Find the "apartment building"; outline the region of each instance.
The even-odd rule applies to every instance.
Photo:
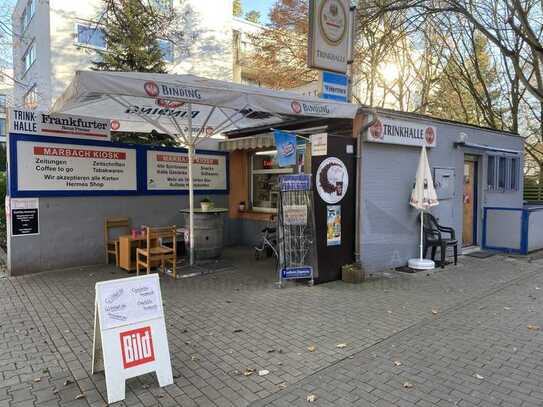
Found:
[[[6,139],[7,129],[7,123],[6,119],[8,106],[10,106],[12,102],[13,87],[13,83],[12,76],[13,74],[11,70],[0,68],[0,143],[5,143]]]
[[[102,5],[102,0],[75,1],[71,0],[18,0],[11,20],[16,37],[13,49],[14,76],[22,84],[14,89],[15,104],[31,108],[48,109],[65,88],[76,70],[89,69],[96,58],[96,49],[107,49],[103,33],[97,23]],[[243,46],[247,43],[246,32],[256,32],[260,26],[232,16],[232,0],[169,0],[173,7],[189,15],[185,29],[184,42],[175,44],[165,40],[159,41],[170,73],[189,73],[210,78],[249,83],[257,83],[254,73],[244,73],[251,68],[240,55]],[[165,0],[155,0],[163,4]]]

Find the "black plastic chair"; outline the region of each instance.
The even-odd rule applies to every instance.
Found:
[[[441,260],[440,265],[444,269],[447,247],[452,246],[454,251],[454,264],[457,265],[458,249],[458,241],[455,236],[455,232],[453,228],[440,225],[437,221],[434,216],[428,213],[424,213],[424,226],[423,230],[424,238],[424,256],[426,259],[426,255],[429,248],[432,248],[431,259],[435,260],[436,249],[440,247]],[[446,233],[450,236],[444,237],[442,234],[442,232]]]

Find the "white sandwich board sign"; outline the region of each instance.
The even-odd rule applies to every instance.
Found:
[[[94,337],[92,374],[104,370],[105,374],[108,404],[123,400],[125,396],[125,380],[151,372],[156,372],[159,386],[163,387],[173,383],[173,378],[158,274],[149,275],[105,281],[96,283]]]

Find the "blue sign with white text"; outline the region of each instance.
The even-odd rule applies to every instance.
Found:
[[[348,79],[347,75],[343,74],[336,73],[324,71],[322,73],[322,98],[327,99],[345,102],[347,102],[348,96]]]
[[[282,279],[295,279],[308,278],[312,278],[313,274],[313,269],[309,266],[304,266],[300,267],[295,267],[283,268],[281,271],[281,275]]]
[[[280,177],[280,185],[281,191],[309,191],[311,188],[311,180],[309,175],[303,174],[298,174],[294,175],[284,175]]]
[[[275,129],[274,134],[275,142],[277,150],[277,163],[279,167],[292,166],[296,164],[296,154],[297,146],[296,135],[293,133],[276,130]]]

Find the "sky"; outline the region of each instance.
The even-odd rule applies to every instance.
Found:
[[[260,11],[261,17],[261,23],[265,23],[269,22],[268,15],[269,10],[271,7],[277,0],[242,0],[242,5],[244,12],[251,10],[255,10]]]

